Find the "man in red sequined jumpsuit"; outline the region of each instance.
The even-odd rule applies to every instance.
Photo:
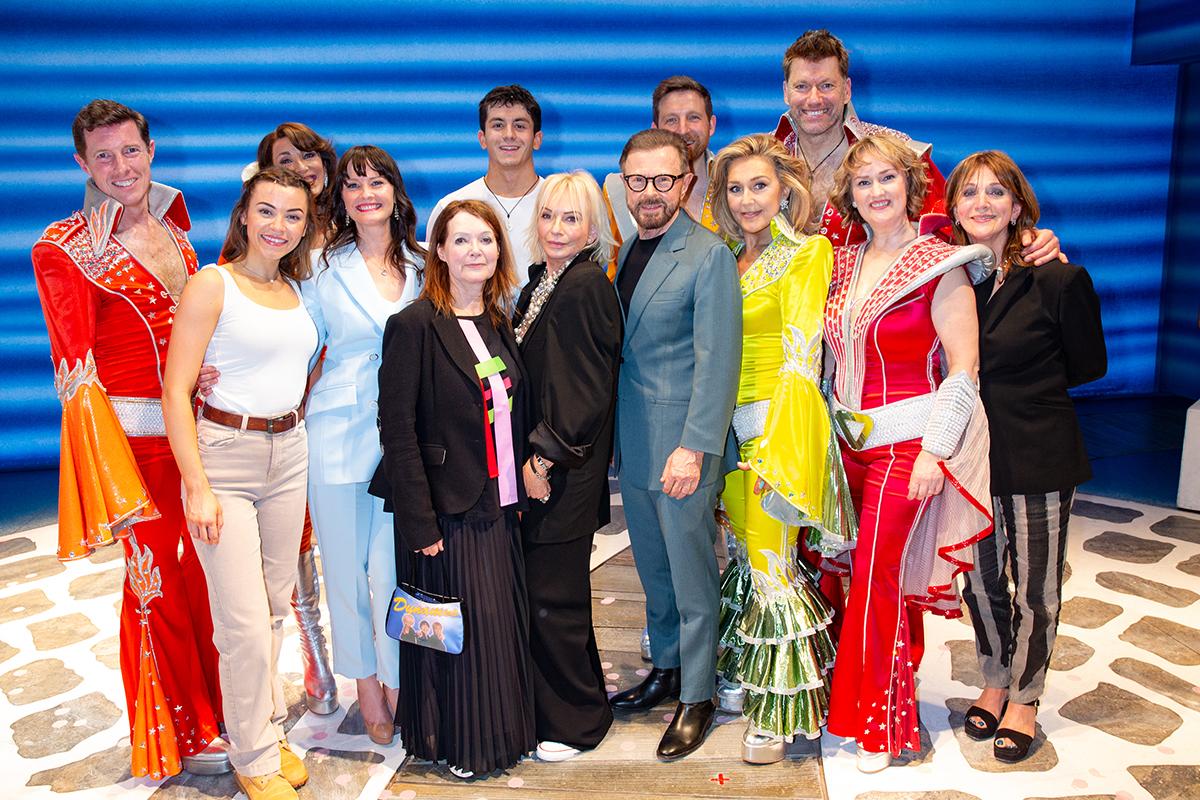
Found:
[[[57,391],[63,407],[60,461],[58,558],[65,561],[86,558],[94,548],[120,541],[125,552],[126,574],[120,626],[120,661],[129,717],[133,775],[164,779],[182,769],[207,774],[228,771],[228,760],[218,736],[221,711],[217,666],[205,579],[186,529],[180,499],[180,477],[165,436],[160,402],[162,373],[177,299],[188,277],[197,270],[197,257],[186,236],[190,223],[181,192],[150,180],[154,148],[144,116],[114,101],[94,100],[81,110],[74,121],[75,160],[88,176],[83,209],[48,227],[31,251],[36,283],[48,329]]]

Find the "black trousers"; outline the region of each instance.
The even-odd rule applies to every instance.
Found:
[[[590,574],[592,536],[586,535],[566,542],[541,544],[524,543],[532,666],[532,679],[538,741],[553,741],[584,749],[593,748],[604,738],[613,720],[592,624]]]

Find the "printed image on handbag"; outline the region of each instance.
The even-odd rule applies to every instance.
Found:
[[[403,583],[394,590],[386,621],[386,631],[389,636],[400,641],[452,654],[461,654],[464,638],[464,627],[460,600],[439,597]]]

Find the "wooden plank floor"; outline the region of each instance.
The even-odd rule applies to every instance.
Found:
[[[723,714],[700,750],[683,760],[668,764],[659,762],[653,752],[675,706],[669,702],[646,714],[619,714],[610,733],[598,748],[564,764],[546,764],[528,758],[508,771],[465,782],[450,775],[445,767],[409,759],[402,765],[382,798],[417,800],[424,798],[513,798],[597,800],[641,800],[651,798],[796,798],[800,800],[827,800],[817,741],[808,744],[805,754],[774,765],[750,766],[740,760],[740,742],[745,722]],[[649,668],[639,655],[641,631],[644,624],[644,598],[630,551],[626,549],[592,572],[594,618],[598,642],[610,687],[626,688],[642,678],[637,672]]]

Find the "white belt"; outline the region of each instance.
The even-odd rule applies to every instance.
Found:
[[[732,426],[739,446],[755,438],[762,436],[765,431],[765,425],[769,409],[770,400],[761,400],[755,402],[739,405],[733,410]]]
[[[125,397],[110,397],[110,402],[117,418],[127,436],[132,437],[162,436],[166,435],[161,403],[161,399],[153,398]]]
[[[835,427],[840,437],[853,449],[859,451],[921,438],[924,434],[929,416],[933,408],[936,392],[909,398],[866,410],[858,411],[848,408],[833,397],[832,404]]]

